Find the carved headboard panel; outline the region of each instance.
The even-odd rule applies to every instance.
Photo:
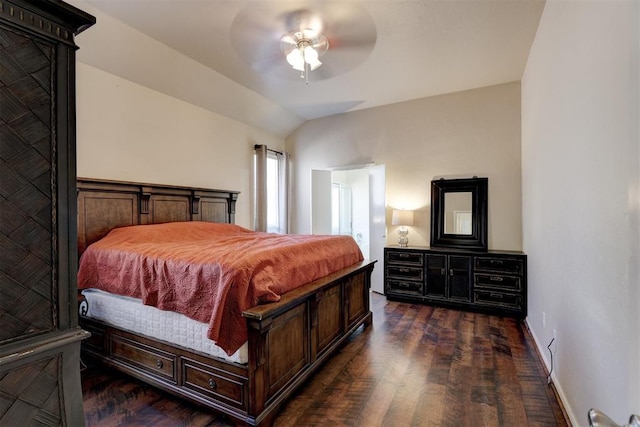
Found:
[[[180,221],[201,221],[227,223],[235,223],[235,206],[239,192],[235,191],[218,190],[126,182],[78,178],[77,182],[78,198],[78,247],[79,255],[83,253],[87,246],[103,237],[113,228],[125,226]]]

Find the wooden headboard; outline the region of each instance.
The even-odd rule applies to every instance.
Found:
[[[151,224],[180,221],[202,221],[224,223],[235,223],[235,206],[239,192],[235,191],[219,190],[104,180],[77,178],[78,209],[78,246],[79,256],[83,253],[87,246],[103,237],[113,228],[132,225]]]

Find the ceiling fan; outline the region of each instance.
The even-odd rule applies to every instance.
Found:
[[[231,26],[230,34],[232,46],[239,56],[255,70],[261,74],[289,80],[302,78],[306,83],[311,79],[317,81],[331,78],[347,72],[363,62],[370,54],[376,42],[377,32],[372,18],[363,6],[349,2],[319,2],[314,4],[313,9],[287,9],[291,2],[251,2],[249,6],[238,12]]]

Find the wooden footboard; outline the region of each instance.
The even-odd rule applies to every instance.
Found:
[[[81,326],[93,334],[83,345],[84,353],[159,388],[221,412],[246,425],[270,425],[282,404],[340,345],[358,327],[372,323],[369,299],[370,278],[375,262],[364,261],[285,294],[279,302],[257,306],[244,312],[249,334],[249,362],[245,365],[233,363],[129,332],[82,317]]]

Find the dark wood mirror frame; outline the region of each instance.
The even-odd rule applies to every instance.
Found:
[[[488,195],[488,178],[473,177],[462,179],[446,179],[442,178],[431,182],[431,229],[430,246],[435,247],[441,247],[483,251],[487,251],[487,235],[488,221],[487,217]],[[446,234],[445,229],[445,194],[454,192],[470,192],[472,197],[472,229],[471,234]]]

